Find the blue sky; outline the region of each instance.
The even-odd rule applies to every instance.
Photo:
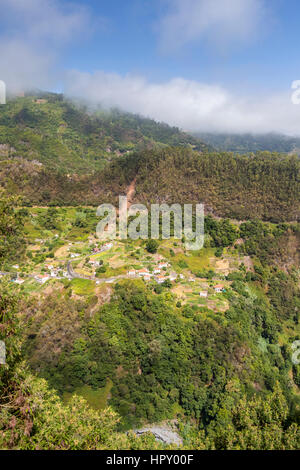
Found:
[[[234,132],[263,132],[274,131],[297,134],[300,109],[291,104],[291,83],[300,78],[300,32],[299,28],[300,2],[296,0],[175,0],[71,0],[0,0],[0,78],[6,81],[8,89],[16,90],[34,87],[63,91],[72,96],[79,96],[93,103],[101,103],[106,106],[116,106],[185,128],[195,130]]]
[[[142,74],[153,80],[167,80],[177,76],[193,80],[217,82],[235,88],[244,85],[255,88],[280,90],[290,85],[291,81],[300,75],[300,32],[299,28],[300,4],[299,0],[268,0],[262,3],[266,11],[260,25],[250,33],[249,41],[238,45],[239,38],[223,50],[217,45],[207,43],[205,36],[189,43],[185,46],[169,53],[161,49],[159,29],[161,19],[168,11],[168,1],[150,0],[113,0],[109,2],[100,0],[88,0],[84,2],[77,0],[77,4],[83,4],[89,8],[95,20],[100,19],[100,24],[84,42],[80,48],[76,45],[71,49],[66,61],[67,66],[84,71],[93,72],[100,69],[109,72]]]

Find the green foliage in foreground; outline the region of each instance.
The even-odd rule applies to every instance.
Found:
[[[50,390],[46,381],[35,377],[28,371],[26,363],[21,362],[21,345],[22,339],[17,314],[18,295],[12,289],[11,285],[5,282],[0,282],[0,322],[1,326],[0,335],[0,340],[5,341],[7,352],[6,365],[0,365],[0,449],[28,449],[44,450],[69,449],[74,450],[105,449],[127,449],[136,448],[159,447],[154,441],[153,437],[147,436],[138,439],[132,434],[127,435],[116,432],[116,427],[121,418],[111,408],[98,412],[88,407],[85,399],[74,396],[67,405],[63,405],[60,399],[54,391]]]
[[[240,399],[236,400],[237,391],[236,384],[231,384],[230,395],[225,400],[222,406],[219,410],[215,420],[208,428],[206,432],[202,431],[198,434],[189,428],[183,431],[191,448],[203,450],[222,450],[226,449],[235,450],[294,450],[299,449],[300,441],[300,435],[297,423],[289,423],[288,417],[289,411],[287,403],[278,384],[275,385],[274,392],[264,398],[258,397],[253,397],[250,401],[244,396]]]
[[[85,384],[96,389],[104,386],[108,376],[113,382],[111,404],[123,417],[121,428],[128,428],[146,422],[161,421],[179,415],[192,418],[208,431],[217,419],[224,402],[228,403],[228,412],[233,414],[236,403],[244,397],[267,400],[278,382],[289,405],[289,420],[293,422],[299,418],[299,404],[291,389],[288,373],[292,366],[285,347],[278,347],[278,338],[283,330],[278,314],[267,302],[253,295],[244,281],[235,281],[227,295],[231,306],[224,315],[208,311],[204,315],[200,308],[190,309],[191,315],[186,315],[187,306],[176,308],[169,292],[156,295],[146,288],[141,281],[134,283],[127,281],[116,287],[115,298],[107,304],[91,319],[83,319],[75,340],[61,354],[46,360],[42,375],[61,392],[74,390]],[[27,342],[28,354],[37,353],[47,339],[40,334],[52,317],[30,329],[36,339]],[[232,383],[236,388],[235,399],[230,401]],[[292,314],[287,320],[292,324],[298,321]],[[66,304],[65,311],[69,310],[73,301],[69,299]],[[259,348],[262,338],[266,345],[264,352]],[[41,370],[42,363],[39,359],[35,365]],[[297,306],[297,297],[291,307]]]
[[[23,216],[22,212],[16,210],[16,205],[21,201],[17,198],[13,197],[9,197],[3,194],[1,189],[0,196],[0,270],[7,261],[21,260],[25,250],[25,243],[22,231],[23,231]]]
[[[7,366],[1,366],[0,373],[1,382],[0,395],[0,449],[70,449],[74,450],[105,449],[153,449],[163,447],[147,435],[138,440],[132,433],[124,434],[116,431],[120,419],[111,408],[98,412],[89,408],[83,399],[75,396],[64,406],[58,396],[48,388],[46,381],[34,377],[26,370],[26,365],[20,362],[20,338],[17,318],[14,313],[16,306],[16,299],[9,286],[0,285],[0,295],[4,302],[0,308],[1,321],[10,317],[10,326],[0,337],[4,339],[10,338]],[[205,429],[198,429],[182,422],[181,427],[186,449],[297,449],[299,445],[299,430],[297,424],[292,418],[290,408],[278,382],[274,384],[274,390],[261,396],[253,394],[250,401],[242,389],[241,382],[234,376],[226,384],[218,401],[218,405],[213,412],[214,418]],[[139,310],[142,304],[142,297],[135,291],[136,298],[128,297]],[[157,353],[157,345],[152,344],[153,354]],[[189,387],[188,394],[193,390]]]

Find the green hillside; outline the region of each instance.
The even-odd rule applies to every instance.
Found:
[[[146,204],[162,202],[173,203],[204,203],[207,211],[219,216],[235,218],[241,220],[255,217],[274,222],[295,221],[299,220],[300,206],[300,161],[298,157],[266,152],[250,156],[227,153],[201,153],[177,147],[166,147],[162,149],[144,150],[121,157],[116,157],[101,170],[91,175],[66,175],[37,165],[24,159],[20,160],[0,162],[0,185],[10,193],[22,195],[26,204],[47,205],[91,205],[96,206],[102,203],[118,203],[118,195],[126,193],[130,184],[135,181],[134,201]]]
[[[264,220],[277,221],[288,221],[299,220],[300,214],[300,159],[296,156],[289,156],[282,154],[266,152],[261,152],[251,156],[228,153],[208,153],[200,155],[187,149],[170,148],[159,151],[147,151],[140,154],[138,158],[128,157],[128,163],[124,165],[119,162],[125,173],[131,175],[134,167],[136,182],[136,199],[140,202],[147,203],[151,202],[184,203],[205,203],[206,210],[216,215],[234,218],[241,220],[256,217]]]
[[[102,168],[106,163],[116,157],[145,148],[162,147],[166,145],[187,146],[199,151],[205,151],[208,147],[201,141],[165,124],[161,124],[152,120],[114,110],[110,111],[98,110],[91,112],[85,105],[76,105],[66,99],[61,95],[47,93],[36,96],[29,96],[9,100],[6,106],[1,106],[0,119],[0,160],[17,161],[22,158],[51,170],[63,173],[71,173],[86,174]]]

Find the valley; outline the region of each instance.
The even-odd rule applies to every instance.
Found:
[[[153,449],[228,449],[297,448],[298,442],[300,368],[292,360],[294,348],[300,336],[299,322],[300,298],[299,158],[295,156],[264,152],[249,156],[195,149],[192,141],[181,146],[154,145],[150,148],[136,148],[123,156],[109,152],[100,165],[78,168],[69,153],[65,158],[73,164],[67,170],[57,152],[52,165],[46,163],[44,149],[30,142],[21,160],[13,152],[3,155],[8,141],[15,150],[20,142],[4,125],[1,136],[2,142],[0,213],[0,332],[7,345],[9,367],[4,368],[0,379],[7,394],[0,415],[3,422],[2,446],[27,448],[43,441],[45,426],[51,435],[53,449],[61,448],[61,438],[68,440],[67,448],[120,449],[130,448]],[[148,209],[151,203],[205,203],[204,245],[201,250],[187,251],[185,238],[174,239],[174,220],[171,216],[171,237],[167,239],[129,239],[100,240],[97,236],[97,208],[102,202],[118,206],[119,195],[127,195],[127,204],[144,203]],[[37,132],[32,115],[35,106],[41,106],[50,119],[69,104],[53,102],[15,102],[7,109],[14,114],[16,105],[21,106],[20,133]],[[86,112],[75,110],[72,123],[88,119]],[[168,136],[178,135],[176,130],[163,127]],[[41,124],[38,129],[44,143],[47,135]],[[151,132],[158,132],[161,125],[150,123]],[[33,410],[30,414],[23,412],[25,404]],[[122,113],[118,118],[123,127],[125,118]],[[127,116],[132,126],[136,118]],[[42,446],[49,448],[48,438]],[[150,210],[147,225],[151,227]]]
[[[145,0],[133,1],[59,0],[0,0],[0,289],[0,452],[9,451],[9,456],[40,457],[95,457],[99,466],[123,465],[141,470],[148,465],[195,465],[202,469],[206,456],[211,464],[214,456],[260,458],[265,450],[267,458],[300,449],[300,85],[298,54],[300,2],[257,0]]]

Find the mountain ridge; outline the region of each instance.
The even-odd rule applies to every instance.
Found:
[[[147,148],[163,147],[167,145],[186,146],[198,151],[207,151],[211,148],[198,139],[181,131],[177,128],[136,115],[115,110],[105,110],[98,108],[92,112],[86,105],[76,104],[60,95],[51,93],[40,93],[39,95],[20,97],[8,100],[7,104],[1,108],[0,119],[0,160],[14,160],[20,158],[43,165],[48,169],[67,174],[89,174],[102,168],[112,159],[129,153]]]
[[[237,153],[254,153],[258,151],[274,151],[282,153],[295,153],[300,154],[300,137],[293,137],[282,134],[275,133],[255,134],[249,133],[239,134],[192,132],[195,137],[202,139],[219,151],[225,151]]]

